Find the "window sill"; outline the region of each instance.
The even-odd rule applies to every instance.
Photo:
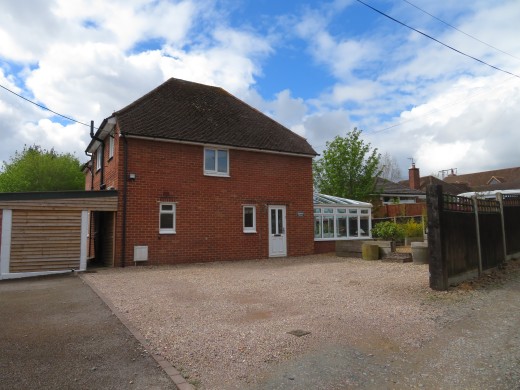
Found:
[[[173,235],[177,233],[174,231],[159,231],[159,234],[164,235]]]
[[[205,177],[206,176],[217,177],[222,177],[227,178],[225,177],[229,178],[231,176],[228,174],[223,174],[208,172],[204,172]]]
[[[248,234],[256,234],[257,232],[256,230],[252,231],[254,230],[244,230],[243,233]]]

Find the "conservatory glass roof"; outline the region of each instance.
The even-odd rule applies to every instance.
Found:
[[[315,192],[313,198],[314,205],[318,205],[343,206],[347,205],[348,206],[353,206],[371,208],[372,204],[370,203],[353,200],[322,194]]]

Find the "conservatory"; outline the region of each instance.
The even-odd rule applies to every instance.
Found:
[[[325,241],[348,240],[364,239],[371,238],[371,214],[372,204],[318,193],[314,193],[314,237],[315,241]]]

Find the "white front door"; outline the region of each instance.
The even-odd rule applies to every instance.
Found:
[[[269,257],[281,257],[287,255],[286,238],[286,206],[269,206]]]

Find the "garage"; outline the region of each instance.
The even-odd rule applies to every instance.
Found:
[[[58,273],[86,270],[90,240],[90,218],[91,214],[102,215],[108,226],[105,231],[110,233],[110,237],[104,236],[105,248],[103,252],[104,264],[113,261],[113,244],[115,231],[113,227],[118,199],[117,191],[66,191],[68,192],[0,193],[0,279],[9,279]]]

